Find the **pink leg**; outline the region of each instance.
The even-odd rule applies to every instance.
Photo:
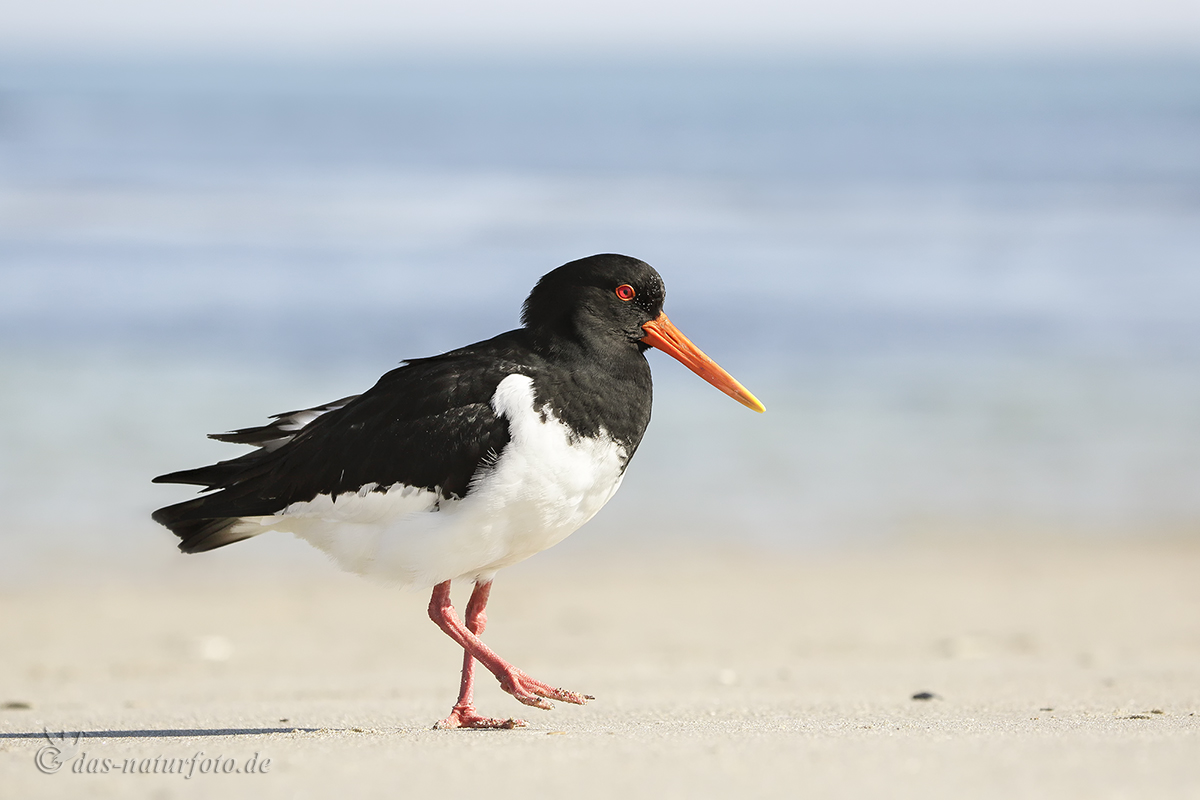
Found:
[[[478,638],[486,624],[486,605],[490,592],[491,582],[476,584],[466,610],[466,625],[459,620],[450,600],[450,581],[445,581],[434,588],[429,608],[429,616],[442,630],[464,648],[464,661],[459,698],[450,716],[435,726],[441,728],[466,727],[489,728],[511,728],[524,725],[523,721],[514,719],[502,720],[478,716],[475,712],[472,700],[475,659],[495,675],[503,689],[524,704],[549,709],[551,705],[544,697],[582,705],[592,697],[552,687],[530,677],[501,658]]]
[[[526,725],[523,720],[512,718],[506,720],[484,717],[477,714],[473,705],[473,687],[475,658],[464,649],[464,656],[459,697],[450,715],[435,725],[435,729],[470,728],[510,729]],[[475,585],[464,615],[465,626],[469,632],[477,636],[483,633],[486,626],[486,605],[490,592],[491,582]]]

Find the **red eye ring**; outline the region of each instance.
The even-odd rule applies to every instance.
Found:
[[[622,284],[615,289],[615,292],[619,299],[623,301],[630,301],[636,296],[636,292],[632,286],[628,284]]]

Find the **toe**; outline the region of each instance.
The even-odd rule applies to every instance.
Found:
[[[514,718],[503,719],[487,717],[475,713],[474,709],[455,708],[447,718],[437,723],[433,726],[435,730],[464,728],[473,729],[512,729],[526,726],[525,721]]]

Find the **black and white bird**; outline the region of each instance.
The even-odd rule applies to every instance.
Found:
[[[407,361],[385,375],[367,392],[313,408],[276,415],[270,424],[211,436],[220,441],[257,446],[256,450],[224,462],[156,477],[155,482],[204,486],[201,496],[157,510],[152,517],[175,533],[185,554],[207,551],[269,531],[288,531],[327,553],[344,569],[393,584],[434,588],[428,614],[465,651],[459,699],[440,727],[512,728],[523,721],[479,716],[471,701],[475,660],[493,673],[504,690],[526,705],[550,709],[550,699],[579,704],[593,698],[536,681],[498,656],[480,640],[490,588],[496,572],[556,544],[592,518],[615,493],[651,419],[651,372],[643,353],[651,347],[665,351],[726,394],[758,412],[765,409],[755,397],[691,343],[663,314],[664,284],[658,273],[645,262],[622,255],[596,255],[566,264],[543,276],[524,303],[521,328],[441,355]],[[449,600],[453,580],[471,580],[475,586],[461,621]]]

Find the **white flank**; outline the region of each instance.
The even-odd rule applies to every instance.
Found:
[[[510,442],[494,465],[481,471],[466,498],[440,501],[433,491],[397,484],[380,493],[372,485],[335,496],[321,495],[308,502],[294,503],[275,516],[248,518],[238,524],[258,532],[265,528],[289,531],[329,554],[344,569],[404,586],[427,587],[449,579],[489,580],[497,571],[553,546],[588,521],[615,493],[621,482],[627,453],[603,431],[595,438],[578,438],[546,408],[536,409],[531,377],[512,374],[500,383],[490,405],[509,422]]]

